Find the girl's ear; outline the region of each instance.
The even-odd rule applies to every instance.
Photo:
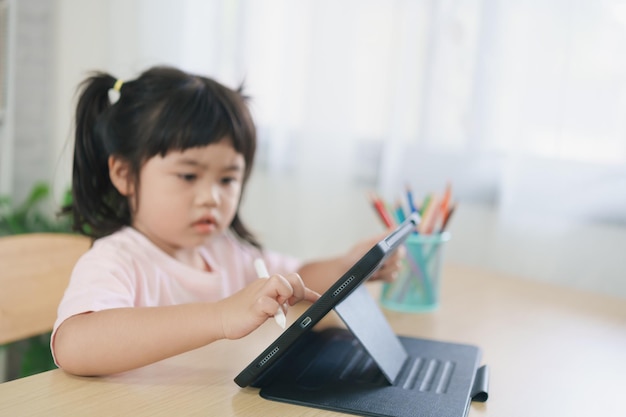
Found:
[[[134,183],[132,179],[130,167],[128,162],[118,157],[111,155],[108,159],[109,176],[112,183],[119,193],[127,197],[134,195]]]

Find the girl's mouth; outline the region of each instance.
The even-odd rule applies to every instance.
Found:
[[[204,234],[208,234],[213,232],[217,230],[217,226],[216,222],[212,219],[208,218],[203,218],[193,223],[193,228],[198,232]]]

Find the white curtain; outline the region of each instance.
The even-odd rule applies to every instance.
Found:
[[[315,176],[319,180],[365,182],[391,198],[408,182],[420,193],[442,188],[446,180],[451,180],[460,199],[500,205],[503,210],[526,204],[536,209],[584,219],[626,223],[626,53],[626,3],[622,1],[562,0],[537,1],[467,0],[356,0],[330,1],[245,0],[217,2],[190,1],[185,15],[183,64],[215,75],[232,84],[245,80],[261,133],[263,166],[269,170]],[[541,205],[530,202],[541,198]],[[317,169],[323,160],[325,169]]]
[[[239,76],[246,79],[254,100],[263,145],[262,162],[266,171],[292,175],[311,187],[316,183],[328,195],[330,190],[374,188],[391,202],[410,184],[419,198],[432,191],[442,191],[446,181],[451,181],[460,207],[488,206],[495,215],[495,220],[484,220],[480,211],[460,216],[453,259],[499,269],[514,274],[542,278],[625,295],[623,248],[626,244],[626,3],[622,1],[568,0],[469,0],[253,1],[238,2],[235,36]]]

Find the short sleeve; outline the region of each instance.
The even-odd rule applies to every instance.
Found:
[[[135,287],[133,283],[132,266],[120,261],[112,262],[110,255],[103,257],[101,251],[96,254],[92,249],[79,259],[73,270],[70,281],[58,308],[56,321],[53,328],[51,348],[54,357],[54,337],[59,326],[67,319],[75,315],[114,308],[129,307],[133,306]]]

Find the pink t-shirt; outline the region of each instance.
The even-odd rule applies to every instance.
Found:
[[[199,253],[213,270],[209,272],[193,268],[177,260],[165,253],[134,228],[127,227],[111,235],[96,240],[92,248],[80,258],[73,270],[70,281],[58,309],[58,314],[53,331],[53,337],[61,323],[69,317],[82,313],[123,307],[163,306],[187,303],[217,301],[235,293],[257,278],[253,263],[255,258],[262,256],[270,273],[286,274],[297,271],[301,262],[294,258],[269,251],[261,251],[240,241],[229,232],[209,240],[199,248]]]

